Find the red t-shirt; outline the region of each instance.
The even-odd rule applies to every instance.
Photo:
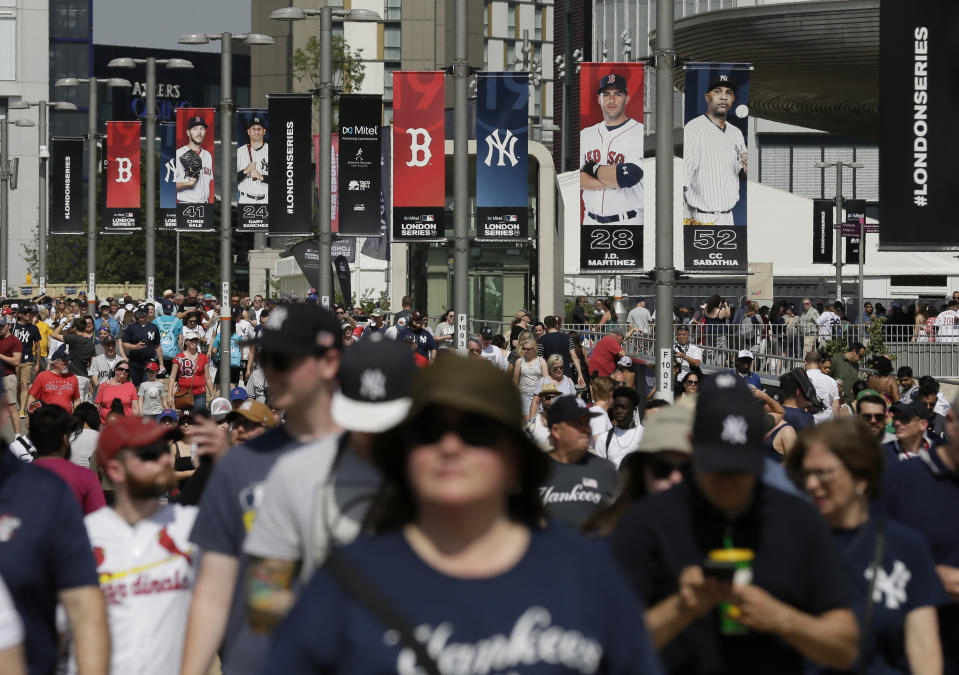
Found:
[[[81,467],[61,457],[43,457],[35,460],[34,464],[49,470],[58,475],[66,482],[73,492],[76,499],[86,515],[106,505],[103,491],[98,476],[89,469]]]
[[[56,374],[48,370],[40,373],[34,381],[29,390],[29,394],[44,404],[58,405],[71,414],[73,410],[73,401],[79,399],[79,384],[76,375],[71,373],[65,376]]]
[[[106,422],[106,418],[110,411],[110,407],[113,400],[118,399],[122,402],[125,416],[132,415],[132,402],[137,399],[137,392],[135,386],[129,381],[122,384],[118,384],[104,383],[100,385],[95,401],[100,407],[101,422]]]
[[[192,388],[193,395],[200,395],[204,394],[206,390],[205,373],[205,366],[209,360],[206,354],[198,353],[195,362],[187,358],[183,352],[174,357],[174,362],[178,367],[177,386],[181,389]]]
[[[0,354],[10,357],[16,352],[22,352],[23,348],[21,341],[12,334],[0,340]],[[0,376],[5,376],[14,372],[14,369],[5,362],[0,361]]]
[[[624,349],[615,337],[611,335],[607,335],[600,340],[594,348],[590,356],[588,365],[590,373],[597,372],[601,376],[609,376],[616,370],[617,356]]]

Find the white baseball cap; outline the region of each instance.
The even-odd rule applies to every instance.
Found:
[[[738,352],[737,358],[747,358],[754,361],[754,355],[750,350],[744,349]]]

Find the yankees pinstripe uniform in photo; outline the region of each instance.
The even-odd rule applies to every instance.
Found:
[[[740,198],[740,175],[745,175],[748,161],[746,142],[740,129],[726,120],[735,102],[737,86],[727,75],[723,74],[711,80],[705,94],[706,112],[690,120],[684,128],[684,160],[685,172],[684,195],[684,224],[733,225],[733,209]]]
[[[187,130],[188,144],[177,149],[175,155],[175,166],[174,181],[176,185],[178,203],[205,203],[209,201],[211,183],[213,179],[213,161],[211,153],[202,147],[207,131],[207,124],[201,116],[195,116],[188,119]]]
[[[236,159],[236,176],[238,195],[237,204],[266,204],[268,200],[268,144],[264,140],[267,128],[264,118],[257,115],[251,117],[245,127],[250,141],[238,148]]]
[[[644,220],[644,192],[643,179],[644,124],[626,117],[626,106],[629,100],[626,77],[616,73],[607,73],[599,80],[598,101],[604,116],[603,121],[580,131],[580,146],[582,154],[580,180],[584,209],[583,224],[607,224],[642,225]]]

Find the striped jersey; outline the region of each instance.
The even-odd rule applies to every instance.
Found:
[[[687,204],[695,209],[706,212],[723,212],[732,210],[740,198],[740,184],[739,173],[742,167],[738,155],[746,150],[746,143],[739,128],[728,122],[722,129],[704,114],[691,120],[684,128],[684,164],[685,170],[684,197]]]

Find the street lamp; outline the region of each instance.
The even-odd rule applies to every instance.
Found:
[[[88,225],[87,260],[87,294],[88,314],[96,317],[96,295],[95,282],[96,260],[96,215],[97,133],[97,86],[102,83],[109,87],[130,87],[132,83],[122,78],[83,78],[67,77],[58,79],[53,86],[74,87],[80,84],[88,84],[89,99],[88,104],[88,146],[87,169],[88,176],[87,191],[88,196],[87,213]]]
[[[232,271],[231,228],[231,182],[235,166],[232,154],[232,113],[234,105],[232,99],[232,41],[236,39],[251,45],[270,45],[276,41],[271,37],[260,33],[235,34],[225,32],[218,34],[186,34],[177,39],[179,44],[206,44],[213,40],[221,40],[220,124],[221,152],[220,249],[221,285],[220,336],[220,365],[218,375],[220,392],[224,395],[230,390],[230,374],[229,361],[231,330],[230,322],[231,318],[230,292]]]
[[[816,168],[824,169],[836,167],[835,212],[835,227],[839,228],[835,236],[836,298],[841,302],[843,297],[842,292],[842,234],[841,230],[843,202],[842,191],[842,175],[844,166],[855,169],[864,167],[862,163],[856,162],[835,161],[831,162],[819,162],[815,163]],[[862,296],[862,264],[864,252],[864,240],[860,239],[860,296]]]
[[[15,190],[16,165],[9,160],[8,143],[8,125],[19,127],[32,127],[36,125],[32,121],[20,119],[11,122],[7,114],[0,121],[0,181],[2,185],[0,189],[0,295],[5,297],[7,293],[8,224],[9,220],[9,190],[12,182]]]
[[[155,211],[156,165],[155,151],[156,135],[156,64],[164,65],[168,70],[193,69],[193,64],[189,60],[177,58],[167,59],[157,59],[153,57],[143,59],[122,57],[113,59],[108,63],[108,68],[133,68],[144,63],[146,71],[145,147],[146,161],[145,196],[145,216],[146,300],[152,300],[155,296],[154,290],[155,276]]]
[[[10,103],[7,109],[28,109],[35,106],[38,108],[39,172],[38,255],[38,281],[39,285],[38,294],[44,295],[46,291],[47,253],[47,222],[48,204],[47,181],[47,161],[50,157],[47,124],[48,109],[59,111],[76,111],[78,106],[69,102],[57,102],[41,100],[36,102],[21,101]]]
[[[346,21],[378,21],[382,19],[376,11],[365,9],[337,9],[327,5],[319,9],[310,9],[295,7],[284,7],[274,10],[270,15],[271,20],[298,21],[313,16],[320,16],[320,56],[318,96],[320,101],[319,112],[319,193],[318,202],[319,296],[322,304],[329,306],[333,296],[331,272],[331,246],[332,242],[331,225],[331,144],[330,131],[332,123],[332,23],[334,17]]]

